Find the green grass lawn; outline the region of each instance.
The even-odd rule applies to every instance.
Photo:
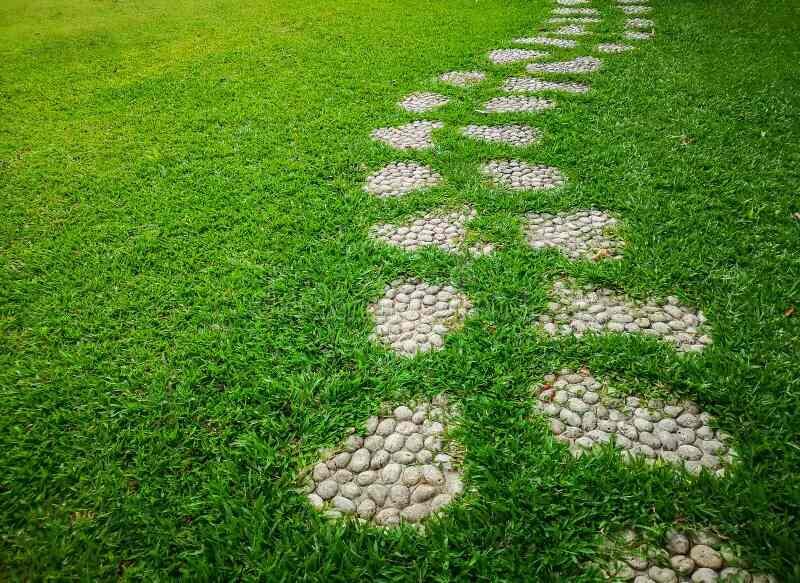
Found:
[[[753,565],[786,581],[800,580],[800,223],[791,216],[800,209],[800,7],[794,2],[653,1],[657,37],[625,55],[606,55],[587,95],[556,97],[560,107],[534,116],[503,116],[542,128],[545,139],[517,156],[562,169],[570,183],[560,190],[510,193],[490,188],[476,171],[481,161],[514,155],[508,147],[465,140],[456,128],[492,119],[475,111],[519,65],[489,67],[484,54],[542,26],[553,3],[543,0],[372,0],[169,1],[7,0],[0,7],[0,543],[0,580],[141,580],[388,581],[597,581],[583,565],[593,557],[605,533],[630,526],[659,528],[677,521],[712,525],[738,542]],[[293,489],[299,472],[382,404],[444,391],[461,401],[466,493],[420,536],[410,529],[380,530],[325,520]],[[668,468],[623,464],[611,450],[575,461],[534,411],[530,387],[553,369],[580,366],[633,383],[669,386],[674,394],[697,400],[733,438],[741,461],[726,479],[689,478]],[[641,295],[673,293],[706,312],[716,343],[699,356],[680,357],[668,345],[631,335],[551,341],[533,326],[554,279],[564,274]],[[405,276],[452,282],[472,298],[477,314],[436,353],[403,360],[368,340],[372,327],[366,308],[392,279]],[[520,236],[519,217],[526,211],[557,211],[596,205],[624,218],[625,260],[591,264],[531,250]],[[439,206],[467,202],[479,211],[476,230],[500,250],[478,260],[431,251],[410,255],[367,239],[369,226]],[[366,175],[390,161],[407,158],[429,163],[446,177],[446,187],[397,199],[380,201],[360,190]],[[370,130],[424,118],[444,120],[433,151],[398,154],[369,139]],[[408,114],[394,106],[405,94],[430,89],[452,96],[451,104],[429,115]],[[454,69],[484,69],[490,81],[467,90],[438,85],[436,75]],[[594,1],[606,17],[594,38],[619,41],[624,16],[606,0]],[[583,55],[585,50],[553,50],[554,58]]]

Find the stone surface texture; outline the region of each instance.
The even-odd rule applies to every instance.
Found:
[[[526,240],[530,246],[537,249],[556,248],[571,259],[582,259],[597,260],[607,258],[620,258],[623,243],[610,232],[618,224],[616,219],[602,211],[592,209],[566,213],[553,214],[545,213],[530,213],[526,215],[523,228]]]
[[[653,34],[652,32],[640,31],[626,31],[624,34],[625,38],[631,40],[648,40],[652,38]]]
[[[630,15],[643,14],[648,13],[653,9],[649,6],[637,5],[627,5],[619,7],[624,14]]]
[[[403,196],[413,191],[432,187],[442,183],[442,177],[430,167],[413,162],[396,162],[388,165],[367,178],[364,190],[381,198]]]
[[[443,122],[420,121],[416,121],[398,127],[378,128],[371,133],[371,136],[374,140],[379,141],[395,149],[405,150],[408,149],[425,149],[433,146],[432,136],[433,130],[444,128]]]
[[[673,344],[680,352],[699,352],[712,343],[702,312],[683,305],[674,296],[663,300],[649,299],[645,301],[634,300],[623,294],[606,288],[593,288],[589,285],[579,286],[572,280],[564,279],[555,281],[547,313],[539,316],[539,324],[550,335],[573,335],[579,337],[588,332],[603,333],[634,333],[652,336]]]
[[[570,93],[587,93],[591,88],[587,85],[575,82],[562,82],[550,81],[533,77],[510,77],[503,83],[503,90],[510,92],[529,92],[554,91]]]
[[[403,523],[418,524],[442,509],[464,490],[454,443],[446,439],[445,433],[451,426],[457,413],[444,395],[400,406],[384,415],[368,418],[364,435],[351,434],[342,448],[328,454],[308,472],[308,501],[329,518],[351,516],[381,527],[393,527]]]
[[[399,107],[407,111],[415,113],[422,113],[444,106],[449,102],[449,98],[437,93],[431,92],[415,92],[405,97],[402,101],[398,103]]]
[[[489,254],[493,249],[492,245],[485,243],[477,243],[464,250],[464,241],[466,234],[466,223],[476,217],[476,211],[470,207],[454,211],[434,211],[413,219],[407,223],[398,225],[390,224],[380,224],[373,227],[370,232],[370,238],[413,252],[425,247],[432,246],[449,253],[457,253],[463,250],[475,256]]]
[[[597,71],[602,65],[602,60],[589,56],[581,56],[568,61],[536,63],[527,64],[526,71],[533,73],[589,73]]]
[[[485,80],[486,78],[486,73],[479,71],[452,71],[441,74],[438,80],[443,83],[459,87],[465,87],[477,84]]]
[[[598,10],[593,8],[573,8],[566,7],[562,8],[556,8],[552,10],[552,14],[565,16],[570,15],[578,15],[595,16],[599,15]]]
[[[652,20],[641,18],[634,18],[630,19],[627,19],[625,23],[625,28],[642,29],[648,29],[654,27],[654,23]]]
[[[565,183],[565,178],[557,168],[541,165],[533,165],[521,160],[492,160],[481,167],[481,172],[492,179],[496,184],[512,190],[528,190],[549,189],[561,186]]]
[[[546,376],[538,394],[538,410],[550,419],[550,428],[559,440],[568,444],[572,453],[577,456],[594,447],[608,443],[623,451],[624,458],[639,457],[650,460],[660,459],[671,464],[683,466],[689,473],[698,474],[704,469],[721,476],[733,460],[727,435],[711,427],[712,416],[700,411],[696,404],[686,401],[646,400],[638,396],[621,397],[617,392],[609,392],[608,387],[591,375],[587,369],[575,372],[563,369],[560,373]]]
[[[533,60],[540,57],[547,56],[547,52],[524,49],[499,49],[491,51],[488,55],[488,59],[495,64],[506,64]]]
[[[538,36],[536,37],[522,37],[514,39],[514,42],[518,44],[528,44],[546,46],[552,46],[560,48],[575,48],[577,45],[577,41],[570,39],[562,39],[543,36]]]
[[[656,544],[650,543],[633,531],[626,531],[617,541],[610,544],[611,556],[602,569],[608,581],[634,581],[638,583],[703,583],[707,582],[734,583],[778,583],[774,576],[756,572],[740,556],[736,547],[709,529],[699,529],[693,530],[683,527],[666,532],[663,542]]]
[[[601,22],[601,18],[591,17],[552,17],[547,20],[547,23],[553,24],[568,23],[582,23],[586,24],[597,23]]]
[[[554,108],[556,104],[551,100],[537,97],[515,96],[495,97],[484,103],[482,111],[486,113],[527,113],[538,112],[549,109]]]
[[[628,51],[633,49],[634,47],[630,45],[621,44],[617,43],[604,43],[596,45],[595,49],[597,52],[609,54],[616,54]]]
[[[591,32],[586,30],[582,25],[576,24],[568,24],[570,25],[563,26],[553,31],[553,34],[567,36],[581,36],[591,34]]]
[[[369,311],[374,317],[376,326],[371,339],[387,346],[400,356],[410,357],[417,354],[442,349],[445,335],[461,326],[472,309],[472,304],[468,298],[450,285],[443,286],[425,283],[417,279],[396,280],[386,287],[383,298],[369,306]]]
[[[540,141],[541,137],[541,131],[530,126],[514,124],[493,126],[477,125],[470,125],[462,128],[461,133],[467,137],[484,141],[509,144],[513,146],[522,147],[530,145]]]
[[[589,4],[589,0],[556,0],[556,4],[563,6],[572,6]]]

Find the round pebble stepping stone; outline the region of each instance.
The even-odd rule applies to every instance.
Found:
[[[634,47],[630,45],[621,44],[617,43],[604,43],[596,45],[595,49],[597,52],[609,54],[616,54],[628,51],[633,49]]]
[[[618,391],[609,392],[607,385],[599,381],[585,369],[576,372],[566,369],[557,374],[547,375],[538,393],[537,409],[550,419],[550,428],[559,440],[568,444],[572,453],[577,456],[596,446],[610,443],[622,451],[626,459],[637,457],[653,460],[658,459],[681,466],[696,475],[705,469],[719,476],[724,475],[724,468],[734,461],[727,434],[709,426],[713,418],[690,401],[676,401],[646,400],[637,395],[617,396]]]
[[[546,22],[551,24],[566,23],[584,23],[588,24],[593,23],[597,23],[601,22],[601,18],[591,17],[550,17]]]
[[[628,15],[643,14],[648,13],[653,9],[649,6],[635,5],[629,5],[625,6],[621,6],[620,8],[622,12]]]
[[[482,112],[487,113],[527,113],[538,112],[555,107],[555,102],[545,98],[522,96],[506,96],[504,97],[496,97],[484,103]]]
[[[370,230],[370,238],[413,252],[425,247],[433,246],[449,253],[457,253],[462,250],[466,232],[465,224],[475,218],[477,212],[473,209],[468,207],[461,210],[453,211],[434,211],[415,218],[406,223],[398,225],[385,223],[377,225]],[[478,243],[465,250],[475,256],[491,253],[493,245],[485,243]]]
[[[443,83],[459,87],[465,87],[477,84],[485,80],[486,78],[486,73],[479,71],[452,71],[441,74],[438,80]]]
[[[431,92],[417,92],[409,95],[397,104],[399,107],[407,111],[415,113],[423,113],[443,106],[449,102],[448,98],[439,94]]]
[[[540,57],[547,56],[547,52],[522,49],[499,49],[491,51],[488,55],[489,60],[496,64],[506,64],[525,61],[529,61]]]
[[[417,525],[440,511],[464,490],[455,444],[445,436],[457,416],[457,408],[442,394],[430,400],[423,400],[399,406],[383,415],[368,418],[364,434],[351,434],[342,447],[328,454],[309,470],[306,479],[307,497],[312,506],[330,518],[354,517],[361,521],[381,527],[394,527],[402,523]]]
[[[650,32],[640,31],[627,31],[624,35],[626,39],[635,40],[649,40],[654,34]]]
[[[564,7],[552,9],[552,13],[555,15],[560,15],[564,16],[569,15],[577,15],[598,16],[599,14],[598,10],[593,8],[577,8]]]
[[[589,0],[556,0],[556,4],[563,6],[573,6],[580,5],[589,4]]]
[[[433,130],[444,128],[443,122],[420,121],[416,121],[399,127],[378,128],[371,133],[371,136],[374,140],[379,141],[393,148],[401,150],[412,149],[425,149],[433,146],[432,136]]]
[[[462,128],[461,133],[465,136],[471,138],[489,142],[509,144],[513,146],[522,147],[530,145],[540,141],[542,135],[540,130],[526,125],[519,125],[510,124],[495,126],[472,125]]]
[[[654,28],[654,23],[651,19],[637,18],[633,18],[631,19],[627,19],[625,23],[625,28],[645,29]]]
[[[621,258],[622,241],[615,237],[611,231],[617,224],[617,220],[602,211],[592,209],[568,213],[553,214],[545,213],[527,213],[523,228],[526,240],[531,247],[536,249],[555,248],[571,259],[586,259],[595,261],[607,258],[617,259]]]
[[[550,335],[572,335],[579,337],[588,332],[605,333],[636,333],[655,337],[672,344],[681,352],[699,352],[712,343],[702,312],[681,304],[677,298],[671,296],[663,300],[649,299],[645,301],[634,300],[625,295],[606,288],[594,288],[589,285],[579,286],[572,280],[564,279],[555,282],[552,292],[552,300],[548,305],[548,313],[539,317],[539,324]]]
[[[619,540],[608,545],[610,557],[602,569],[608,580],[665,583],[691,582],[696,583],[777,583],[777,579],[771,575],[756,572],[741,558],[737,548],[709,529],[691,529],[681,526],[666,533],[663,542],[652,544],[633,531],[626,531]]]
[[[569,74],[576,73],[589,73],[597,71],[602,65],[602,60],[589,56],[583,56],[567,61],[539,63],[532,63],[526,66],[526,71],[533,73],[565,73]]]
[[[570,93],[585,93],[589,91],[590,87],[584,84],[573,82],[563,82],[549,81],[532,77],[510,77],[503,83],[503,89],[508,92],[525,92],[532,93],[544,91],[554,91]]]
[[[512,160],[492,160],[481,167],[481,172],[492,179],[496,184],[512,190],[535,190],[556,188],[562,186],[566,181],[562,173],[557,168],[541,165],[533,165],[523,161],[511,159]]]
[[[439,185],[443,178],[430,167],[413,162],[393,162],[367,178],[364,190],[381,198],[402,196],[416,190],[425,189]]]
[[[591,34],[591,32],[586,30],[583,26],[576,24],[564,26],[553,31],[553,34],[559,35],[570,36],[580,36],[584,35]]]
[[[547,46],[554,46],[560,48],[575,48],[577,45],[577,41],[569,39],[561,39],[542,36],[538,36],[536,37],[523,37],[514,39],[514,42],[520,44],[527,44]]]
[[[442,286],[425,283],[417,279],[396,280],[386,287],[384,297],[369,307],[369,311],[375,317],[376,327],[370,338],[389,347],[400,356],[410,357],[417,354],[441,349],[447,333],[461,326],[465,318],[472,311],[472,304],[466,296],[458,292],[451,286]]]

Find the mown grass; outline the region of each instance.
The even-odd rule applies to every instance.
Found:
[[[571,183],[561,191],[537,193],[502,193],[487,187],[475,172],[479,162],[514,151],[460,139],[456,127],[486,118],[474,110],[515,67],[488,67],[483,55],[542,25],[548,2],[479,0],[419,1],[126,2],[9,0],[0,9],[0,187],[2,206],[0,408],[0,572],[5,579],[250,580],[325,581],[597,580],[582,564],[593,558],[603,534],[626,526],[659,527],[678,520],[713,525],[742,545],[749,561],[788,580],[799,579],[800,357],[800,243],[799,201],[800,9],[790,3],[654,1],[658,37],[629,54],[608,57],[588,96],[556,96],[560,108],[532,117],[546,139],[518,155],[563,169]],[[297,472],[382,403],[442,390],[463,400],[462,438],[469,492],[421,537],[404,528],[390,533],[323,521],[293,490]],[[554,369],[586,364],[597,374],[671,387],[676,394],[697,399],[733,437],[742,462],[727,479],[688,479],[670,470],[624,465],[612,451],[574,461],[533,413],[529,386]],[[546,304],[549,284],[559,273],[618,286],[635,295],[674,293],[707,312],[716,343],[699,357],[680,358],[667,346],[636,337],[604,337],[552,342],[530,325]],[[478,312],[441,352],[403,361],[370,343],[366,307],[389,281],[403,274],[456,283],[472,297]],[[518,216],[528,210],[561,210],[592,204],[625,218],[626,260],[588,266],[526,248],[519,233]],[[474,261],[431,251],[411,256],[367,241],[369,225],[439,205],[467,202],[479,209],[476,230],[501,246],[501,252]],[[365,174],[389,161],[407,156],[430,163],[446,176],[446,187],[399,200],[379,201],[360,191]],[[431,152],[400,156],[369,140],[370,130],[422,117],[446,121]],[[393,105],[401,96],[425,88],[452,95],[452,104],[430,116],[408,116]],[[468,91],[439,87],[435,75],[455,68],[490,70],[491,82]],[[608,4],[597,2],[607,16],[596,38],[615,39],[624,18]]]

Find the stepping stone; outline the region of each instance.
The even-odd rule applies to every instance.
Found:
[[[633,300],[626,295],[606,288],[594,288],[590,285],[578,286],[571,278],[555,281],[551,294],[552,300],[548,305],[548,312],[539,317],[539,325],[551,336],[573,335],[580,338],[586,332],[607,333],[632,333],[648,335],[673,344],[679,352],[699,352],[712,343],[703,313],[695,309],[683,305],[674,297],[669,297],[665,300],[648,299],[644,301]]]
[[[449,102],[449,98],[439,94],[431,92],[417,92],[409,95],[399,102],[398,106],[407,111],[415,113],[420,113],[429,111],[443,106]]]
[[[684,523],[666,532],[662,539],[655,544],[649,541],[652,535],[643,535],[629,530],[616,537],[617,540],[608,540],[603,547],[608,555],[601,560],[601,570],[613,581],[691,582],[750,583],[778,583],[776,577],[754,571],[741,556],[737,546],[717,535],[709,528],[689,529]]]
[[[511,124],[496,126],[472,125],[462,128],[461,132],[464,136],[484,141],[498,143],[503,143],[518,147],[522,147],[530,145],[540,141],[542,135],[540,130],[526,125],[516,125]]]
[[[402,523],[416,525],[436,514],[464,491],[456,446],[445,434],[457,418],[458,408],[444,395],[439,395],[430,400],[425,399],[398,406],[393,410],[367,419],[365,432],[351,434],[340,448],[329,452],[316,464],[307,470],[305,487],[310,504],[329,518],[336,519],[351,516],[378,527],[394,527]]]
[[[498,49],[490,52],[488,56],[489,60],[496,64],[506,64],[524,61],[528,61],[548,55],[547,52],[522,49]]]
[[[593,8],[571,8],[565,7],[563,8],[556,8],[552,10],[552,14],[565,16],[570,15],[579,15],[594,16],[598,16],[599,14],[598,10]]]
[[[569,39],[561,39],[542,36],[536,37],[523,37],[514,39],[514,42],[520,44],[527,44],[547,46],[554,46],[560,48],[575,48],[577,45],[577,41]]]
[[[417,354],[442,349],[445,335],[460,327],[472,310],[472,304],[466,296],[456,291],[453,287],[428,284],[417,279],[396,280],[386,287],[384,297],[377,302],[369,306],[369,311],[375,318],[376,326],[371,339],[387,346],[400,356],[411,357]]]
[[[443,83],[459,87],[465,87],[477,84],[485,80],[486,78],[486,74],[480,71],[451,71],[440,75],[439,80]]]
[[[572,36],[580,36],[584,35],[591,34],[591,32],[586,30],[583,26],[575,24],[561,27],[553,31],[553,34],[559,35]]]
[[[590,87],[581,83],[569,82],[561,82],[549,81],[532,77],[510,77],[503,83],[503,90],[510,92],[526,92],[531,93],[545,91],[555,91],[571,93],[585,93],[589,91]]]
[[[635,47],[629,45],[614,43],[597,44],[595,48],[597,52],[609,54],[616,54],[628,51],[633,49]]]
[[[525,113],[538,112],[555,107],[556,103],[551,100],[537,97],[519,96],[508,96],[494,98],[486,102],[483,106],[482,113]]]
[[[547,213],[527,213],[523,229],[526,240],[531,247],[536,249],[555,248],[571,259],[584,259],[597,261],[605,258],[620,259],[623,242],[609,232],[618,224],[616,219],[601,211],[592,209],[554,215]]]
[[[654,21],[649,19],[639,18],[634,18],[630,19],[627,19],[625,23],[625,28],[645,29],[654,28]]]
[[[704,468],[718,476],[724,475],[724,467],[732,464],[734,454],[730,448],[728,435],[711,427],[712,417],[691,401],[678,401],[646,400],[640,396],[630,395],[622,398],[618,389],[611,390],[592,376],[587,369],[576,372],[564,369],[558,374],[547,375],[538,392],[538,410],[550,419],[550,428],[559,440],[566,442],[574,455],[578,456],[593,447],[609,443],[622,450],[625,458],[640,457],[653,460],[658,459],[683,467],[692,474],[699,474]]]
[[[652,38],[653,34],[652,32],[638,31],[627,31],[624,35],[626,39],[633,40],[648,40]]]
[[[589,4],[589,0],[556,0],[556,3],[562,6],[574,6],[578,5]]]
[[[577,23],[579,24],[584,23],[588,24],[593,23],[597,23],[601,22],[601,18],[589,17],[550,17],[546,22],[551,24],[568,23]]]
[[[364,190],[381,198],[402,196],[416,190],[425,189],[439,185],[443,178],[430,167],[413,162],[394,162],[368,177],[365,185]]]
[[[620,8],[622,12],[628,15],[643,14],[648,13],[653,9],[649,6],[631,5],[629,6],[621,6]]]
[[[498,185],[516,191],[550,189],[564,185],[566,179],[557,168],[541,165],[532,165],[520,160],[493,160],[481,166],[481,173],[489,177]]]
[[[468,249],[463,249],[463,245],[466,234],[465,224],[475,218],[477,212],[473,209],[468,207],[459,211],[434,211],[413,219],[406,223],[400,225],[388,224],[378,224],[370,230],[370,238],[398,247],[409,252],[413,252],[425,247],[436,247],[443,251],[450,253],[458,253],[462,251],[466,251],[475,256],[487,254],[493,250],[493,246],[486,243],[477,243]]]
[[[417,121],[398,127],[380,128],[373,131],[370,136],[375,140],[379,141],[393,148],[402,150],[411,149],[425,149],[433,146],[432,135],[434,129],[440,129],[444,127],[443,122]]]
[[[602,66],[602,61],[596,58],[588,56],[581,56],[569,61],[538,63],[529,64],[525,69],[531,73],[589,73],[597,71]]]

